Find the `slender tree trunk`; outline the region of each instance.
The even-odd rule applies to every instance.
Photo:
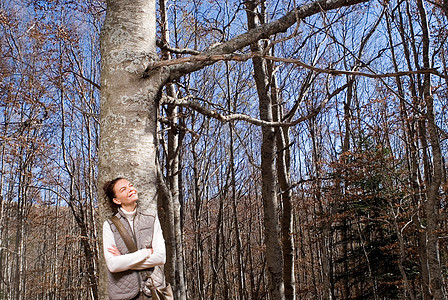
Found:
[[[332,299],[331,282],[332,277],[331,262],[331,253],[332,249],[331,234],[331,212],[333,209],[334,204],[330,203],[327,205],[323,198],[321,190],[322,183],[321,178],[321,156],[319,155],[321,147],[318,141],[320,140],[321,135],[318,126],[316,118],[312,118],[309,123],[312,148],[312,177],[315,178],[312,189],[315,200],[319,207],[319,211],[318,214],[325,215],[329,214],[326,219],[321,221],[322,232],[319,233],[320,245],[319,257],[321,268],[320,273],[322,277],[322,297],[325,299]]]
[[[236,181],[235,163],[234,148],[234,124],[230,122],[229,127],[229,140],[230,146],[229,145],[230,158],[229,156],[230,161],[229,165],[230,171],[230,183],[232,204],[232,215],[233,225],[235,232],[236,255],[236,259],[238,274],[237,272],[238,291],[239,299],[242,300],[246,298],[245,274],[243,270],[243,254],[239,221],[238,212],[238,204],[236,192],[237,192]],[[229,71],[229,64],[230,63],[226,62],[226,66],[227,94],[227,108],[229,112],[236,112],[236,104],[237,98],[235,95],[234,103],[232,103],[231,90],[231,85]]]
[[[178,133],[177,127],[172,126],[168,133],[168,146],[167,169],[168,174],[167,177],[168,184],[170,188],[172,199],[172,213],[173,215],[168,218],[169,224],[172,224],[174,234],[173,238],[174,248],[170,250],[175,253],[172,256],[175,260],[172,265],[174,268],[174,280],[177,299],[182,300],[186,299],[186,285],[184,279],[183,238],[182,240],[181,212],[179,182],[180,171],[179,152],[181,141],[183,135]],[[169,105],[167,109],[168,118],[170,118],[173,123],[173,125],[177,123],[178,108],[174,106]],[[170,85],[167,88],[167,94],[174,97],[174,87]]]
[[[292,190],[290,180],[289,162],[290,162],[289,128],[275,128],[277,155],[276,163],[277,169],[277,175],[280,191],[280,196],[282,205],[281,228],[283,259],[283,277],[285,288],[285,299],[295,300],[295,282],[294,259],[294,244],[292,228],[293,221]],[[281,122],[283,117],[281,112],[282,108],[281,104],[278,98],[278,89],[276,76],[271,74],[271,96],[273,104],[274,121]],[[269,73],[273,74],[273,66],[269,63]]]
[[[344,104],[344,132],[342,153],[345,153],[350,150],[351,126],[351,107],[353,83],[353,79],[349,77],[346,100]],[[348,275],[349,269],[348,244],[347,242],[348,232],[347,220],[348,219],[344,218],[341,223],[341,237],[342,243],[341,250],[341,254],[343,261],[343,273]],[[345,300],[349,297],[350,293],[349,283],[348,276],[344,276],[342,279],[342,294]],[[344,192],[344,187],[343,186],[336,192],[342,196]],[[346,209],[347,205],[346,205],[345,200],[342,204],[342,209]],[[336,186],[340,186],[340,181],[338,178]]]
[[[184,278],[184,269],[180,206],[179,193],[179,182],[180,170],[179,153],[180,145],[182,140],[183,134],[179,134],[177,127],[178,119],[178,108],[170,104],[167,107],[167,116],[171,123],[171,127],[168,133],[168,149],[166,166],[167,176],[167,182],[171,193],[171,200],[166,202],[167,210],[170,214],[165,222],[169,232],[173,235],[166,236],[167,252],[167,263],[166,268],[167,280],[174,283],[174,288],[176,295],[176,299],[182,300],[186,300],[186,288]],[[160,11],[161,30],[162,32],[161,36],[163,43],[169,44],[168,23],[167,19],[166,0],[159,1]],[[168,96],[177,97],[175,87],[171,84],[166,85],[166,92]],[[168,60],[172,58],[168,51],[163,50],[163,59]]]
[[[262,181],[262,193],[264,212],[264,226],[268,277],[269,281],[269,292],[270,298],[278,300],[285,299],[284,291],[283,272],[283,257],[281,247],[280,238],[279,217],[277,212],[278,208],[276,193],[275,156],[275,132],[272,127],[262,126],[262,133],[261,159]],[[269,93],[269,80],[267,70],[266,61],[261,58],[253,58],[254,74],[259,100],[260,119],[267,121],[272,121],[272,102]],[[246,1],[248,24],[249,29],[257,28],[257,1]],[[252,44],[251,47],[252,52],[259,52],[261,48],[256,44]]]
[[[427,234],[427,245],[428,265],[430,274],[430,288],[434,299],[440,300],[445,299],[445,293],[443,283],[442,273],[439,252],[439,246],[438,242],[440,229],[439,222],[439,212],[440,206],[439,191],[442,178],[442,158],[440,144],[440,139],[438,129],[435,123],[433,99],[431,88],[430,74],[425,74],[423,84],[423,96],[426,106],[427,127],[432,150],[432,170],[431,179],[428,183],[427,200],[425,204],[425,210],[427,222],[426,228]],[[417,4],[420,15],[420,20],[422,24],[423,37],[423,63],[425,70],[431,67],[430,63],[429,52],[430,45],[429,36],[429,29],[426,14],[426,10],[422,0],[418,0]]]
[[[412,193],[412,197],[415,207],[423,206],[425,199],[424,187],[419,183],[424,181],[421,177],[419,166],[419,159],[418,155],[419,149],[418,142],[421,130],[421,121],[416,117],[409,117],[406,106],[402,103],[403,117],[406,125],[405,129],[408,136],[407,143],[409,176],[410,186]],[[411,15],[408,1],[405,2],[406,10],[406,14],[402,12],[401,5],[397,6],[398,25],[401,41],[403,45],[404,56],[409,70],[413,69],[412,57],[418,57],[418,53],[415,48],[415,38]],[[414,223],[417,228],[418,242],[420,260],[421,280],[421,289],[424,300],[431,299],[429,287],[429,276],[426,246],[426,233],[422,225],[419,216],[413,217]],[[419,77],[413,75],[409,75],[410,89],[412,100],[412,107],[419,107],[416,83]],[[403,17],[406,15],[408,18],[410,35],[406,31],[406,23]],[[415,68],[419,68],[418,61],[414,61]],[[419,114],[418,112],[414,111],[414,114]],[[421,147],[425,151],[424,147]]]
[[[3,280],[0,280],[0,289],[5,295],[6,288],[4,287],[6,278],[5,256],[2,250],[7,249],[7,245],[5,237],[7,230],[6,231],[7,226],[6,209],[7,211],[6,201],[4,197],[4,192],[5,162],[5,145],[3,144],[1,145],[0,164],[0,272],[2,272],[2,276]],[[6,133],[7,126],[5,122],[5,124],[4,129]],[[3,131],[1,135],[4,135]]]
[[[193,293],[195,293],[199,299],[205,299],[205,293],[204,286],[205,282],[203,253],[204,253],[202,229],[201,223],[202,219],[202,194],[200,190],[199,165],[198,154],[197,156],[196,147],[197,141],[195,141],[192,146],[193,165],[194,183],[193,187],[194,189],[194,204],[195,204],[193,216],[194,220],[195,240],[195,254],[194,252],[196,265],[195,272],[197,284]]]
[[[222,255],[221,250],[225,247],[220,244],[223,242],[223,230],[224,232],[223,220],[224,200],[226,196],[226,193],[219,198],[219,205],[217,218],[216,229],[216,233],[214,245],[214,255],[213,252],[213,248],[210,242],[210,262],[212,271],[211,282],[211,294],[215,296],[217,292],[216,289],[217,284],[219,287],[219,266],[221,262],[221,258],[224,262],[226,256]],[[223,269],[223,273],[227,272]]]
[[[399,244],[400,254],[399,253],[398,264],[399,269],[404,282],[406,292],[406,296],[413,300],[415,299],[414,293],[412,289],[405,270],[404,264],[406,256],[405,246],[404,239],[402,231],[399,227],[396,214],[393,206],[391,202],[391,211],[394,218],[394,228],[396,232]],[[400,111],[402,124],[405,135],[406,146],[406,150],[408,161],[415,161],[410,157],[413,152],[415,157],[415,151],[409,150],[413,144],[413,139],[410,139],[410,134],[411,130],[408,130],[409,126],[408,117],[405,104],[403,100],[405,95],[400,77],[395,77],[398,93],[401,97],[400,102]],[[386,15],[386,22],[388,31],[389,43],[391,45],[394,45],[392,33],[391,22],[391,17],[388,11]],[[399,71],[397,60],[396,62],[395,47],[391,46],[391,58],[393,62],[395,72]],[[408,164],[409,174],[411,174],[412,167],[409,167],[413,164]]]

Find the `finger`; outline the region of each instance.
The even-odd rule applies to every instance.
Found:
[[[113,250],[108,251],[113,255],[116,256],[120,256],[121,254],[119,251]]]
[[[118,248],[116,246],[112,246],[108,248],[108,251],[113,252],[119,252]]]

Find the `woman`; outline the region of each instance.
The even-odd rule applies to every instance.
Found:
[[[165,248],[165,244],[159,220],[156,214],[151,212],[144,212],[139,210],[137,205],[138,195],[136,188],[127,179],[121,178],[117,178],[104,184],[103,188],[106,197],[119,220],[132,237],[136,243],[138,250],[132,253],[130,253],[115,225],[110,219],[103,223],[103,244],[105,261],[108,269],[109,283],[109,299],[114,300],[145,299],[149,299],[150,292],[145,287],[145,282],[147,271],[152,272],[156,266],[163,265],[166,259]],[[156,284],[165,286],[163,274],[161,277],[163,282],[156,283]]]

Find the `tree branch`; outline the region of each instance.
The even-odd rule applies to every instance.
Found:
[[[345,89],[346,85],[335,91],[326,98],[321,103],[318,107],[314,109],[307,115],[299,118],[291,122],[273,122],[265,121],[257,119],[245,114],[231,114],[226,116],[219,113],[213,110],[207,108],[203,106],[198,102],[190,99],[193,99],[193,96],[188,96],[184,98],[180,99],[172,97],[166,95],[162,95],[161,104],[171,104],[183,107],[191,108],[200,113],[204,115],[218,120],[222,122],[227,122],[240,120],[245,121],[254,125],[260,126],[281,127],[291,127],[296,125],[302,122],[310,119],[318,115],[332,97],[336,95],[344,89]]]
[[[279,19],[262,25],[237,36],[223,43],[211,48],[203,52],[204,55],[230,54],[262,39],[268,38],[272,35],[286,31],[299,20],[316,14],[322,12],[366,2],[369,0],[319,0],[314,2],[300,6],[289,12]],[[187,74],[203,68],[215,62],[208,60],[198,60],[188,61],[188,60],[183,63],[170,66],[170,76],[169,80],[173,80]],[[142,77],[146,77],[155,66],[149,64]]]
[[[362,76],[372,78],[382,78],[403,76],[407,76],[411,74],[432,74],[443,78],[447,78],[447,76],[440,73],[435,68],[415,70],[416,71],[403,71],[391,73],[378,74],[355,71],[351,71],[320,68],[306,64],[297,59],[291,58],[282,58],[253,52],[249,54],[219,54],[211,55],[203,54],[176,59],[157,61],[152,64],[149,69],[145,70],[144,77],[153,69],[168,66],[186,64],[184,63],[201,62],[211,64],[218,61],[245,61],[257,57],[261,57],[272,61],[296,64],[297,65],[312,71],[334,75],[343,75]]]
[[[197,50],[185,48],[180,49],[178,48],[174,48],[170,46],[165,42],[159,39],[156,39],[156,44],[161,50],[165,50],[176,54],[186,54],[197,55],[202,53],[202,52]]]
[[[99,85],[91,80],[92,79],[87,78],[81,74],[75,72],[71,70],[66,70],[65,73],[71,73],[76,76],[79,77],[84,80],[91,84],[92,86],[99,90],[101,90],[101,89],[100,85]]]

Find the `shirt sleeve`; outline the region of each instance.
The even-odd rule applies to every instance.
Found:
[[[147,260],[150,255],[150,249],[141,249],[135,252],[116,256],[109,252],[107,249],[115,245],[115,241],[114,236],[109,224],[106,220],[103,225],[103,250],[106,264],[110,272],[113,273],[125,271],[131,269],[140,269],[138,266]]]

